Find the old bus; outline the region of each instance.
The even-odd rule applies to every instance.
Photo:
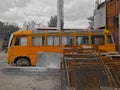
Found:
[[[19,65],[21,62],[23,66],[24,65],[31,65],[35,66],[36,64],[38,52],[47,52],[62,53],[65,45],[73,46],[88,45],[98,45],[98,49],[102,50],[106,52],[114,52],[115,50],[115,46],[113,40],[113,38],[111,34],[112,33],[107,30],[71,30],[69,29],[58,31],[54,29],[53,30],[49,29],[41,29],[37,30],[21,30],[14,32],[11,36],[8,48],[8,63],[10,64],[14,64]]]

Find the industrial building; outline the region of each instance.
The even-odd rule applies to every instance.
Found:
[[[96,0],[96,6],[94,12],[94,28],[97,29],[101,29],[105,28],[111,31],[113,35],[116,47],[116,50],[118,50],[120,45],[120,42],[119,37],[120,37],[119,33],[120,29],[119,31],[120,27],[119,21],[120,17],[120,0],[105,0],[104,2],[100,2],[100,0]]]

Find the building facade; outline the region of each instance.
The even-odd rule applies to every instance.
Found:
[[[119,19],[120,7],[120,0],[105,0],[104,2],[97,4],[99,3],[96,3],[96,7],[94,13],[94,28],[96,29],[100,28],[99,29],[103,28],[101,29],[105,28],[111,31],[113,35],[116,47],[116,50],[118,50],[120,45],[119,38],[120,34],[119,36],[119,31],[120,27],[119,23],[120,17]]]

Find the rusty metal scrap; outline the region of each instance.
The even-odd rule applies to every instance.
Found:
[[[86,48],[80,47],[65,47],[64,52],[62,53],[64,53],[61,65],[62,75],[64,77],[64,81],[66,85],[66,88],[70,90],[102,90],[100,89],[104,90],[103,87],[108,87],[108,86],[113,90],[119,90],[118,83],[116,79],[116,76],[114,70],[114,66],[119,66],[120,64],[120,62],[118,61],[113,61],[111,57],[108,55],[102,56],[99,52],[97,48],[97,46],[87,46]]]

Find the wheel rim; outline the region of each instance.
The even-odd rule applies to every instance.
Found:
[[[29,61],[26,59],[22,58],[18,60],[16,64],[18,66],[29,66]]]

